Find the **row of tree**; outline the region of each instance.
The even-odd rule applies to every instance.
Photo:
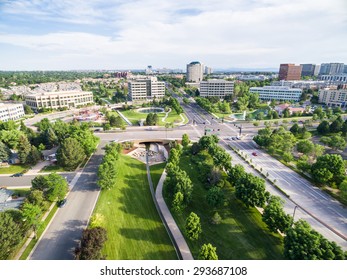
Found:
[[[117,162],[122,148],[120,144],[118,143],[113,143],[105,146],[106,153],[100,166],[99,165],[98,174],[98,180],[97,182],[99,186],[102,190],[107,189],[109,189],[115,187],[117,179]]]

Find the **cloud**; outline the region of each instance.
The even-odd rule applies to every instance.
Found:
[[[91,61],[100,62],[107,58],[115,61],[140,66],[145,62],[162,66],[183,67],[186,62],[197,59],[206,61],[211,65],[220,67],[225,66],[262,65],[266,67],[277,65],[282,61],[299,63],[303,61],[319,63],[322,57],[326,60],[347,61],[344,49],[347,43],[347,19],[342,0],[323,1],[319,0],[294,0],[288,1],[266,0],[222,0],[207,1],[189,0],[162,1],[152,0],[107,1],[103,0],[86,1],[80,0],[62,0],[58,1],[48,0],[15,0],[4,2],[0,7],[0,17],[20,17],[24,27],[26,19],[36,22],[31,33],[21,34],[11,31],[11,27],[4,29],[5,22],[1,25],[0,43],[38,51],[44,51],[48,58],[56,56],[79,62],[81,57],[89,57]],[[45,31],[40,31],[41,23],[45,24]],[[54,22],[61,24],[49,25]]]

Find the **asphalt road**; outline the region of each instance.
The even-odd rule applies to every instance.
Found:
[[[98,150],[91,158],[81,174],[77,174],[78,178],[74,179],[71,183],[74,186],[67,197],[67,203],[63,208],[59,208],[54,218],[29,258],[33,260],[70,260],[74,259],[74,250],[76,246],[78,246],[83,230],[87,225],[91,214],[95,205],[99,193],[99,189],[96,183],[97,177],[97,170],[102,160],[104,150],[99,146]]]

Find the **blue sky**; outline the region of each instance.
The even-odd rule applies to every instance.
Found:
[[[185,69],[185,65],[191,61],[198,60],[214,68],[278,68],[280,63],[302,63],[347,62],[347,5],[345,0],[256,0],[126,0],[0,0],[0,70],[62,70],[85,69],[144,69],[148,64],[158,69],[163,67]]]

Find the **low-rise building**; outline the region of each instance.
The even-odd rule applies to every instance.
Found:
[[[221,99],[223,99],[227,96],[231,96],[233,95],[234,87],[234,82],[232,81],[228,81],[220,79],[214,79],[212,80],[204,81],[200,82],[200,96],[203,97],[213,97],[215,96]]]
[[[2,121],[17,120],[24,116],[25,114],[23,104],[2,103],[0,103],[0,104],[0,121]]]
[[[45,108],[53,109],[57,109],[66,107],[69,108],[81,106],[85,106],[93,103],[93,93],[84,91],[63,91],[59,92],[46,92],[38,94],[30,94],[25,96],[25,100],[26,104],[35,110]]]
[[[347,104],[347,89],[337,89],[337,87],[335,88],[329,88],[321,89],[319,92],[319,103],[323,103],[330,107],[341,107],[345,108]]]
[[[327,75],[322,75],[320,76],[320,80],[325,81],[332,82],[336,82],[347,83],[347,74],[343,73],[344,74]]]
[[[250,93],[258,93],[261,100],[276,100],[295,101],[299,101],[300,98],[302,94],[302,89],[295,88],[291,88],[286,86],[265,86],[263,87],[252,87],[249,89]]]
[[[165,82],[159,81],[158,81],[156,77],[150,77],[152,78],[145,79],[141,79],[133,81],[128,82],[129,96],[130,101],[143,101],[162,98],[165,96]]]

